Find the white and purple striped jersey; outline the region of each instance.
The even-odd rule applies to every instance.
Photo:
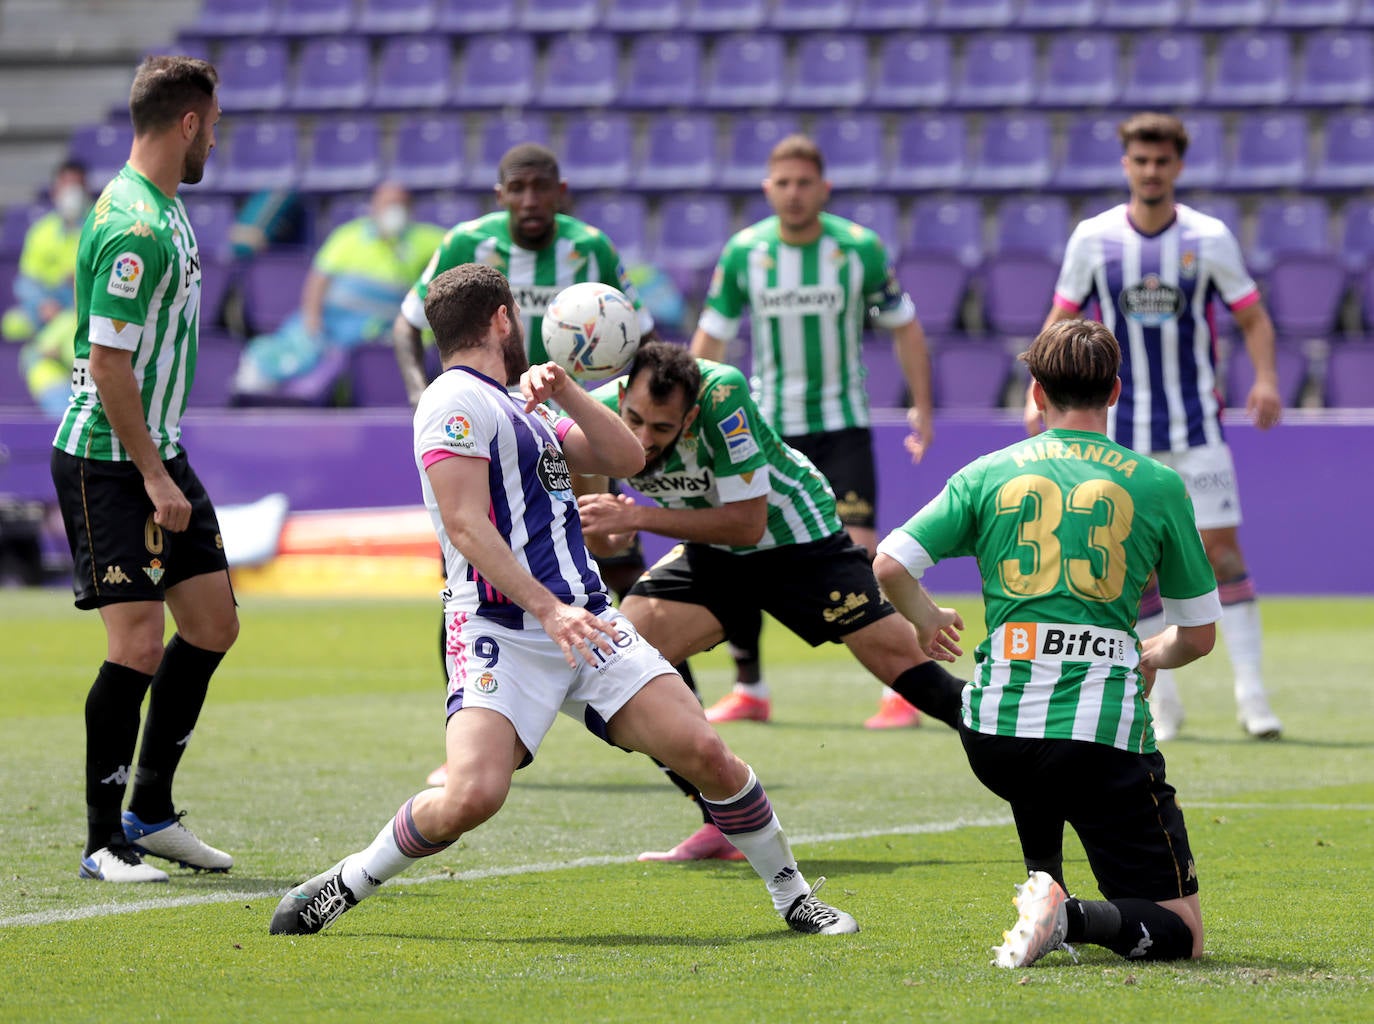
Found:
[[[464,366],[447,370],[428,386],[417,407],[414,419],[414,453],[425,502],[444,555],[447,585],[443,597],[446,611],[473,613],[513,629],[541,629],[540,622],[490,584],[449,540],[425,469],[448,456],[487,459],[491,500],[489,517],[522,566],[562,601],[599,614],[609,606],[609,598],[597,566],[584,541],[569,469],[560,443],[574,422],[541,405],[526,413],[523,398],[508,393],[500,383]]]
[[[1215,332],[1209,305],[1214,294],[1234,312],[1259,300],[1258,291],[1244,265],[1236,239],[1222,221],[1180,204],[1175,206],[1175,217],[1164,230],[1148,236],[1134,227],[1124,203],[1080,223],[1070,237],[1055,292],[1055,306],[1076,313],[1096,298],[1102,323],[1116,336],[1122,348],[1121,399],[1110,411],[1108,433],[1115,441],[1140,453],[1176,452],[1222,442],[1215,364]]]

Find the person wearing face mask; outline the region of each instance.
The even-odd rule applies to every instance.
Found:
[[[269,395],[287,382],[312,370],[330,347],[348,348],[386,338],[395,309],[442,239],[441,227],[412,221],[410,195],[401,185],[385,181],[374,190],[367,215],[339,225],[327,238],[316,255],[303,289],[299,311],[272,333],[252,339],[246,347],[234,382],[239,395]]]

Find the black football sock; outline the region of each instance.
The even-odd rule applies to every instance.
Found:
[[[123,837],[121,812],[138,736],[142,703],[153,677],[129,667],[106,661],[102,665],[88,695],[85,706],[86,740],[85,789],[89,835],[84,853],[89,854],[109,844],[113,836]]]
[[[893,690],[923,713],[944,723],[957,730],[961,721],[962,709],[962,693],[965,683],[944,669],[940,663],[932,660],[913,667],[905,671],[889,684]]]
[[[1084,901],[1071,898],[1066,905],[1066,943],[1085,942],[1103,946],[1128,959],[1164,961],[1191,958],[1193,942],[1191,930],[1179,915],[1149,900],[1129,898],[1109,901]]]
[[[145,823],[161,822],[173,816],[172,785],[176,769],[193,732],[205,699],[211,677],[224,655],[196,647],[174,634],[152,679],[149,707],[129,809]]]
[[[761,682],[760,653],[760,641],[762,626],[762,612],[756,612],[748,622],[744,623],[728,637],[730,653],[736,665],[736,682],[743,685],[755,685]]]

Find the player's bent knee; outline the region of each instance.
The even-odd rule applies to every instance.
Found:
[[[484,787],[479,783],[469,781],[449,784],[428,809],[424,831],[425,837],[433,842],[447,842],[455,839],[493,817],[503,806],[507,791],[503,788]]]

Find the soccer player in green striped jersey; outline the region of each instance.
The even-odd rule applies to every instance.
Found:
[[[1108,410],[1120,396],[1120,348],[1108,328],[1097,322],[1065,319],[1042,331],[1023,358],[1031,371],[1033,396],[1048,431],[977,460],[957,473],[941,493],[881,544],[875,570],[887,596],[916,625],[923,642],[963,627],[957,612],[937,607],[918,581],[926,568],[947,557],[973,554],[982,574],[988,636],[976,650],[977,669],[964,694],[961,735],[970,765],[983,783],[1011,804],[1029,878],[1017,891],[1018,920],[994,952],[1001,966],[1022,967],[1066,942],[1090,941],[1137,960],[1200,957],[1203,937],[1197,877],[1184,823],[1155,743],[1146,699],[1155,671],[1184,665],[1211,651],[1221,610],[1216,582],[1196,528],[1192,506],[1179,473],[1108,438]],[[1061,862],[1064,823],[1078,833],[1104,901],[1069,899]],[[1156,573],[1170,627],[1141,644],[1134,630],[1139,598],[1152,573]]]
[[[605,491],[604,481],[574,485],[589,491],[578,499],[585,537],[593,554],[620,548],[641,529],[682,541],[633,585],[620,607],[642,633],[674,664],[714,646],[765,611],[812,646],[842,641],[870,672],[940,720],[956,726],[961,685],[920,647],[916,632],[881,596],[866,553],[843,531],[829,484],[806,456],[785,444],[760,413],[738,368],[695,358],[683,349],[660,341],[640,346],[624,379],[607,384],[596,393],[634,432],[645,450],[646,468],[626,482],[654,503],[650,506]],[[732,849],[708,818],[700,830],[669,852],[641,854],[643,860],[685,860],[730,857]]]
[[[233,857],[205,844],[183,826],[172,802],[172,779],[197,722],[213,672],[237,636],[238,622],[215,510],[180,445],[180,423],[196,368],[201,270],[196,240],[177,192],[180,184],[201,181],[220,115],[215,68],[201,59],[162,56],[147,58],[136,72],[129,103],[135,137],[128,162],[105,188],[82,228],[75,279],[77,322],[71,401],[54,441],[52,472],[73,558],[76,605],[100,610],[109,650],[87,699],[86,795],[88,834],[80,877],[111,882],[167,882],[167,874],[141,861],[146,852],[199,869],[228,871]],[[133,764],[143,698],[151,691],[138,764]],[[171,610],[177,632],[164,648],[165,609]],[[129,779],[134,785],[128,810],[120,813]]]
[[[423,364],[420,333],[428,327],[422,308],[429,282],[440,273],[460,264],[475,262],[493,266],[509,280],[522,316],[528,355],[532,365],[548,361],[541,334],[542,315],[553,298],[566,286],[586,281],[600,281],[624,292],[640,311],[642,337],[652,336],[653,319],[639,301],[613,242],[599,229],[558,211],[568,195],[555,155],[543,145],[523,142],[504,154],[498,166],[497,201],[503,209],[458,225],[450,230],[406,298],[394,327],[393,337],[407,390],[413,405],[428,384]]]
[[[812,140],[796,134],[779,141],[770,154],[764,192],[775,214],[733,235],[720,257],[692,345],[694,355],[724,360],[727,344],[736,337],[744,307],[751,309],[753,365],[760,389],[759,404],[768,421],[791,446],[807,454],[829,480],[837,496],[839,513],[851,537],[872,556],[877,544],[875,524],[877,489],[862,348],[864,327],[870,323],[890,331],[913,402],[907,417],[918,443],[910,450],[917,462],[934,437],[929,362],[924,335],[913,304],[897,280],[881,240],[874,231],[824,211],[830,193],[821,152]],[[763,683],[742,684],[706,713],[716,722],[742,717],[766,717],[768,693]],[[877,713],[865,723],[869,728],[895,728],[918,724],[916,712],[888,690]],[[757,642],[736,654],[746,664],[757,659]]]

